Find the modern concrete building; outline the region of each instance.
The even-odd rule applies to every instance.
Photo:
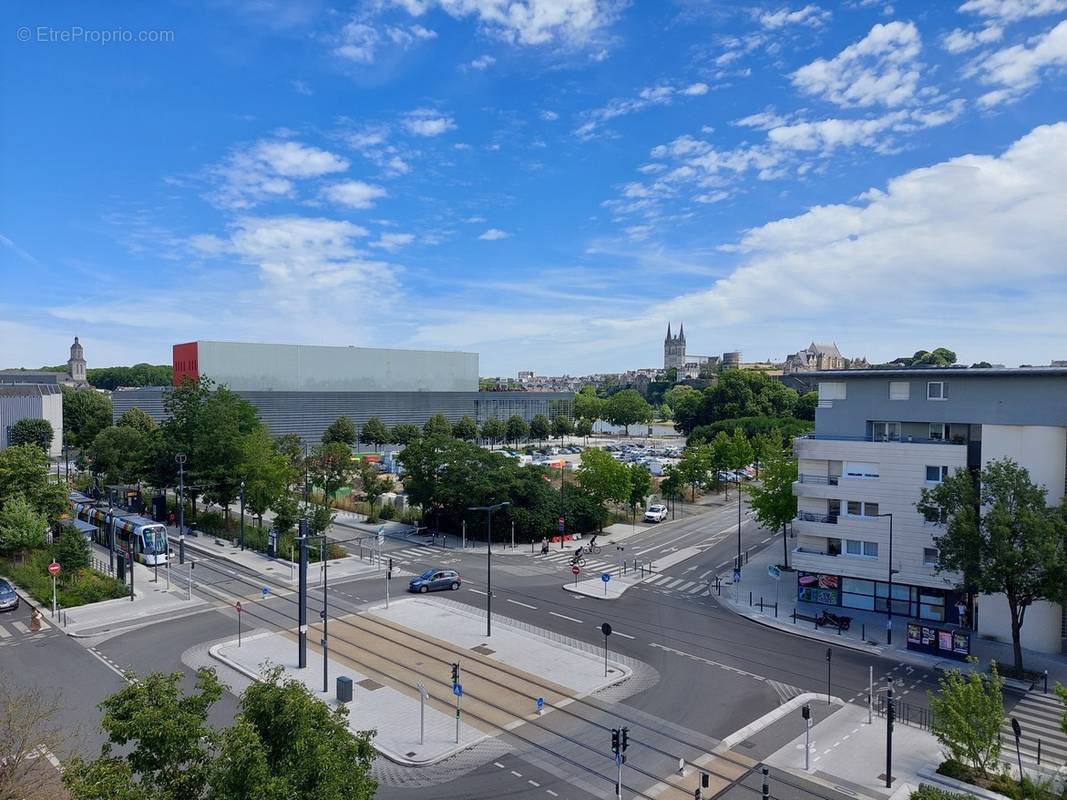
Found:
[[[37,384],[19,383],[0,386],[0,451],[9,446],[8,437],[12,426],[23,418],[38,418],[47,420],[53,428],[53,437],[49,451],[50,457],[59,457],[62,452],[63,424],[63,409],[61,388],[54,384]]]
[[[516,414],[528,421],[540,413],[550,418],[573,413],[573,392],[478,391],[478,355],[470,353],[361,348],[210,342],[200,341],[173,346],[173,371],[175,386],[186,378],[208,377],[232,390],[251,403],[274,435],[296,433],[307,442],[318,443],[324,430],[340,416],[346,416],[359,428],[371,417],[379,417],[389,428],[400,423],[424,424],[433,414],[442,413],[453,423],[468,415],[480,424],[492,416],[504,420]],[[112,395],[113,416],[117,420],[128,408],[139,407],[157,422],[165,418],[164,400],[168,387],[150,387],[115,391]]]
[[[951,368],[821,372],[815,433],[794,443],[800,475],[793,488],[798,500],[793,563],[798,571],[799,597],[830,606],[886,611],[890,566],[893,571],[893,615],[974,628],[978,633],[1010,642],[1006,600],[1000,595],[971,598],[956,591],[956,576],[939,572],[936,541],[944,526],[924,519],[916,507],[922,488],[936,485],[957,468],[980,469],[994,459],[1009,457],[1028,469],[1032,480],[1046,488],[1048,504],[1058,504],[1064,496],[1067,470],[1067,369],[955,369]],[[1027,611],[1022,646],[1039,652],[1061,652],[1067,643],[1067,621],[1061,605],[1038,602]],[[892,564],[889,546],[890,524],[893,528]]]

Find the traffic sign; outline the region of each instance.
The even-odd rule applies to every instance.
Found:
[[[377,530],[377,541],[380,546],[384,543],[384,526],[380,526]]]
[[[772,578],[776,580],[780,580],[781,574],[781,570],[777,565],[771,564],[767,567],[768,575]]]
[[[456,682],[453,686],[453,691],[454,695],[458,697],[462,697],[463,693],[462,685]]]
[[[606,636],[611,635],[612,631],[612,626],[606,622],[602,624],[601,629],[602,633]]]
[[[601,580],[605,583],[609,582],[611,578],[611,574],[606,572],[601,574]]]
[[[539,713],[543,709],[544,705],[544,701],[543,697],[537,697],[536,700],[536,706]]]
[[[240,602],[238,600],[235,605],[236,612],[239,614],[242,612],[242,606]]]
[[[576,576],[580,574],[580,567],[576,565],[575,565],[571,567],[572,574]]]
[[[735,584],[741,582],[741,570],[734,568],[732,575],[732,579]]]
[[[263,586],[261,590],[262,597],[265,599],[269,594],[269,587],[265,586]]]
[[[50,575],[54,577],[58,575],[61,569],[60,565],[54,560],[47,568]]]
[[[565,517],[559,517],[558,522],[558,527],[561,534],[565,531]]]

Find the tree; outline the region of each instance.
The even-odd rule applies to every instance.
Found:
[[[665,499],[672,502],[682,497],[682,491],[684,484],[683,480],[679,471],[675,466],[669,465],[664,469],[664,476],[660,483],[660,492]]]
[[[575,417],[580,420],[584,419],[592,423],[604,418],[605,412],[605,401],[597,396],[594,387],[586,386],[575,396],[573,407]]]
[[[137,407],[133,407],[122,413],[115,426],[133,428],[146,436],[157,429],[157,425],[146,412]]]
[[[705,390],[700,411],[696,420],[696,425],[704,425],[721,420],[748,417],[784,417],[793,416],[798,399],[798,393],[760,372],[749,370],[727,370],[722,372],[716,385]]]
[[[759,480],[761,467],[783,452],[781,433],[776,428],[766,432],[760,432],[750,437],[749,442],[752,448],[752,452],[755,468],[755,478]]]
[[[428,437],[436,436],[451,437],[452,433],[452,425],[442,413],[436,413],[427,420],[423,427],[423,434]]]
[[[145,451],[146,436],[134,427],[116,426],[107,428],[100,432],[89,446],[86,452],[93,472],[102,475],[108,484],[130,484],[138,482],[142,476]]]
[[[0,512],[0,552],[23,555],[25,551],[44,547],[48,522],[45,516],[37,511],[29,501],[22,497],[15,497],[8,501]]]
[[[571,435],[574,431],[574,425],[573,421],[570,417],[563,415],[557,415],[552,422],[552,433],[554,437],[562,441],[564,437]]]
[[[637,509],[643,506],[652,491],[651,475],[647,467],[642,464],[632,464],[629,469],[630,473],[629,479],[630,487],[628,502],[633,520],[635,520]]]
[[[287,493],[283,493],[272,503],[271,508],[274,513],[273,528],[279,538],[290,533],[299,521],[301,514],[297,500]]]
[[[1021,631],[1029,605],[1042,600],[1061,600],[1067,580],[1067,524],[1059,513],[1046,507],[1046,489],[1032,484],[1028,471],[1010,459],[999,459],[988,463],[979,476],[977,489],[971,474],[961,468],[933,489],[924,489],[917,508],[930,520],[947,519],[944,534],[934,539],[939,549],[939,570],[960,573],[959,589],[991,594],[1003,593],[1007,602],[1011,623],[1015,673],[1023,674]]]
[[[64,442],[76,447],[87,447],[100,431],[111,425],[112,411],[110,399],[105,395],[93,389],[74,389],[65,386],[61,388],[63,401]]]
[[[89,566],[91,550],[89,539],[79,531],[69,526],[64,526],[63,532],[53,540],[53,555],[55,559],[67,573],[74,574],[78,570]]]
[[[1067,707],[1067,687],[1057,684],[1056,688],[1056,692],[1064,706]],[[1065,711],[1063,716],[1061,719],[1061,726],[1065,734],[1067,734],[1067,711]]]
[[[501,420],[495,417],[489,417],[483,422],[481,430],[481,437],[490,444],[491,448],[496,443],[503,440],[507,432],[505,423]]]
[[[410,423],[400,423],[393,427],[389,437],[392,442],[402,447],[406,447],[421,437],[422,432],[418,426]]]
[[[59,718],[62,703],[59,694],[51,687],[47,690],[36,688],[26,690],[13,686],[4,676],[0,676],[0,767],[0,800],[51,800],[60,796],[59,773],[49,768],[43,768],[39,757],[41,748],[64,760],[68,734]]]
[[[811,391],[803,394],[798,397],[794,412],[797,419],[811,421],[815,421],[815,413],[818,403],[818,391]]]
[[[588,444],[588,438],[593,432],[593,421],[587,418],[579,418],[575,425],[575,435],[582,437],[586,444]]]
[[[724,431],[720,431],[709,445],[710,464],[712,475],[712,483],[717,486],[724,485],[725,489],[725,499],[729,500],[729,480],[722,481],[719,474],[731,469],[730,465],[733,461],[734,446],[732,438]]]
[[[593,498],[600,508],[598,519],[598,530],[603,530],[603,522],[606,516],[606,503],[611,502],[622,504],[627,503],[630,497],[631,476],[628,466],[619,462],[606,451],[598,448],[593,448],[583,451],[577,473],[578,484]]]
[[[343,415],[338,417],[335,421],[328,426],[322,435],[321,440],[322,444],[341,443],[346,445],[350,448],[356,444],[357,440],[357,432],[355,426],[350,419]]]
[[[382,420],[379,417],[375,416],[368,419],[364,425],[360,437],[360,441],[373,446],[378,453],[378,448],[390,441],[390,433]]]
[[[537,414],[532,419],[529,426],[529,432],[530,438],[535,439],[540,443],[550,436],[552,431],[552,425],[549,419],[543,414]]]
[[[54,435],[53,429],[48,419],[27,417],[19,420],[12,425],[9,431],[8,438],[9,445],[31,444],[38,447],[45,452],[49,452]]]
[[[691,386],[683,385],[677,385],[668,390],[665,394],[665,402],[670,406],[672,415],[678,430],[687,435],[691,432],[697,421],[703,399],[703,395]]]
[[[992,662],[989,677],[975,670],[965,676],[957,669],[948,670],[939,679],[939,692],[928,694],[932,715],[932,732],[951,757],[970,766],[984,777],[988,775],[989,767],[997,765],[1001,748],[1000,730],[1004,720],[1003,695],[1003,681],[998,672],[996,663]]]
[[[241,462],[240,471],[245,484],[245,507],[257,517],[261,527],[264,513],[286,492],[294,481],[298,472],[292,461],[293,454],[289,452],[290,442],[281,439],[273,440],[265,428],[260,428],[243,438],[241,445]],[[303,455],[299,449],[295,457],[299,458]]]
[[[380,474],[375,464],[365,459],[361,459],[359,466],[359,473],[362,491],[372,512],[379,498],[391,488],[391,480]]]
[[[15,445],[0,451],[0,510],[15,498],[20,497],[29,502],[30,506],[50,522],[69,510],[69,503],[66,487],[62,484],[52,481],[50,477],[48,456],[41,449],[33,445]]]
[[[697,445],[685,448],[679,461],[673,471],[680,480],[691,487],[691,498],[695,502],[696,489],[707,485],[709,471],[711,467],[711,451],[708,445]]]
[[[513,415],[506,421],[505,440],[516,444],[520,441],[529,437],[529,427],[520,415]]]
[[[309,517],[309,527],[313,535],[323,535],[334,521],[336,516],[332,511],[330,505],[326,502],[315,504]],[[321,539],[319,545],[323,544]]]
[[[761,484],[746,487],[753,513],[759,524],[774,534],[781,533],[783,542],[783,565],[789,567],[787,530],[788,525],[797,515],[797,499],[793,492],[793,483],[798,479],[798,466],[796,460],[788,456],[779,448],[764,464]]]
[[[112,391],[120,387],[169,386],[172,382],[172,365],[152,365],[145,363],[139,363],[129,367],[115,367],[93,368],[86,370],[86,379],[94,388]],[[62,365],[62,369],[66,370],[66,365]]]
[[[612,395],[607,401],[604,412],[606,418],[611,424],[624,427],[627,436],[629,436],[629,425],[646,422],[651,419],[652,409],[642,395],[633,389],[626,389]]]
[[[452,427],[452,436],[463,441],[474,441],[478,435],[478,427],[476,421],[469,416],[465,416]]]
[[[309,455],[308,462],[309,475],[313,483],[321,487],[324,495],[324,502],[327,506],[339,489],[349,484],[354,473],[353,458],[347,445],[339,442],[317,445]]]

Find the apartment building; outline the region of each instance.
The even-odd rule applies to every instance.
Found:
[[[793,557],[800,599],[829,606],[888,612],[892,558],[892,615],[971,629],[1010,642],[1010,628],[1006,602],[1001,595],[974,598],[956,590],[956,576],[937,572],[938,554],[935,538],[943,532],[941,523],[927,520],[915,509],[923,488],[934,486],[959,467],[978,469],[995,459],[1009,457],[1028,469],[1032,480],[1046,487],[1050,506],[1063,500],[1067,475],[1067,368],[1032,368],[1024,369],[921,369],[820,372],[815,433],[794,442],[800,477],[793,487],[798,500]],[[1040,603],[1029,608],[1023,630],[1023,647],[1044,652],[1067,652],[1067,616],[1058,604]]]

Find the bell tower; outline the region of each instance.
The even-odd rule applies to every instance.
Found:
[[[76,383],[86,383],[86,365],[83,348],[76,335],[73,343],[70,348],[70,357],[68,361],[68,371],[72,380]]]
[[[678,335],[672,335],[670,323],[668,323],[667,333],[664,342],[664,369],[681,369],[685,366],[686,352],[686,346],[684,334],[684,323],[680,326]]]

